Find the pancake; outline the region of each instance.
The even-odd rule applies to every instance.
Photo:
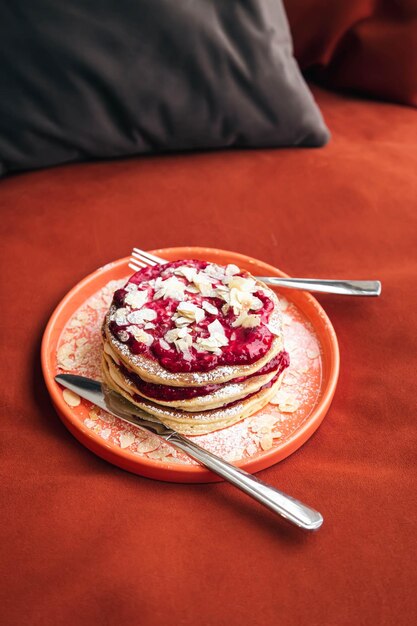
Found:
[[[193,260],[185,260],[149,267],[133,275],[122,289],[117,290],[103,324],[103,376],[106,384],[145,411],[185,434],[200,434],[226,427],[263,408],[278,388],[290,359],[283,348],[282,319],[278,297],[271,289],[234,265],[224,266]]]
[[[270,387],[261,390],[247,398],[223,407],[216,409],[192,413],[166,407],[144,399],[140,401],[134,398],[125,390],[117,385],[110,376],[105,364],[103,368],[103,380],[109,387],[123,396],[135,405],[168,426],[180,433],[187,435],[197,435],[206,434],[232,425],[264,408],[280,388],[284,372],[280,374],[278,378]]]
[[[277,369],[271,372],[263,375],[250,377],[241,382],[236,383],[232,382],[221,385],[214,391],[206,395],[191,397],[193,398],[168,401],[154,398],[140,391],[129,378],[112,360],[108,355],[104,355],[107,365],[107,369],[110,377],[118,386],[122,388],[133,397],[137,396],[141,397],[145,400],[156,402],[160,405],[192,412],[218,408],[230,403],[243,399],[247,396],[257,391],[266,384],[270,382],[277,374]]]

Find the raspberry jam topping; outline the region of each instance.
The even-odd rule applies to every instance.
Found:
[[[238,403],[246,400],[262,391],[271,387],[278,380],[279,374],[278,372],[270,381],[261,387],[257,390],[251,393],[244,397],[229,403],[222,406],[222,409],[230,408]],[[138,402],[143,402],[144,398],[137,394],[133,394],[133,399]],[[192,416],[192,412],[184,411],[180,409],[174,409],[177,411],[185,415]],[[212,409],[206,409],[209,411]]]
[[[197,260],[182,260],[143,269],[134,274],[123,288],[116,291],[113,298],[109,327],[111,333],[121,342],[127,345],[133,355],[142,354],[157,361],[166,369],[172,372],[199,372],[208,371],[222,365],[246,365],[258,361],[270,349],[274,336],[280,334],[279,326],[271,317],[275,307],[274,302],[256,281],[247,273],[232,264],[226,267]]]
[[[224,386],[223,384],[215,384],[196,387],[178,387],[149,383],[145,381],[136,374],[130,371],[124,366],[121,363],[118,367],[123,373],[134,385],[137,390],[145,395],[146,397],[161,401],[173,401],[184,400],[207,395],[213,393]],[[252,375],[233,379],[230,383],[240,383],[256,376],[265,375],[276,370],[276,375],[281,374],[289,365],[289,356],[287,352],[282,351],[262,368]],[[141,397],[136,393],[137,398]]]

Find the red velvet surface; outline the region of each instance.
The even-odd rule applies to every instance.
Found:
[[[316,77],[332,88],[354,90],[372,96],[406,104],[417,106],[417,0],[351,0],[345,3],[338,0],[284,0],[294,42],[295,54],[303,70],[314,68]]]
[[[74,165],[6,178],[0,184],[2,360],[0,487],[1,491],[1,621],[3,625],[205,625],[276,624],[408,626],[416,622],[416,430],[415,375],[416,370],[417,118],[414,109],[359,101],[316,90],[317,97],[334,137],[326,149],[225,152]],[[259,257],[296,276],[379,278],[384,282],[382,298],[357,300],[326,296],[319,297],[335,327],[341,347],[341,376],[332,407],[318,431],[302,448],[285,461],[260,473],[261,478],[321,510],[326,522],[316,534],[305,534],[287,525],[228,484],[190,485],[151,481],[114,468],[82,447],[65,429],[52,408],[42,380],[39,359],[40,340],[49,315],[62,296],[83,276],[110,260],[127,255],[134,244],[144,248],[179,245],[217,246]]]

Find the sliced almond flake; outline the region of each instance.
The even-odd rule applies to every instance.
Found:
[[[191,353],[189,351],[189,345],[185,339],[179,339],[174,342],[174,344],[178,352],[183,354],[184,359],[189,361],[191,357]]]
[[[204,284],[200,284],[199,289],[200,292],[203,297],[213,298],[218,297],[218,295],[217,290],[212,287],[209,285]]]
[[[284,375],[284,381],[285,385],[292,386],[299,384],[299,380],[297,375],[296,375],[294,371],[286,371]]]
[[[286,413],[292,413],[298,410],[298,409],[300,405],[295,399],[287,398],[286,400],[280,403],[279,403],[278,407],[281,412]]]
[[[158,438],[151,435],[139,443],[137,445],[137,452],[141,454],[145,454],[149,452],[152,452],[160,447],[160,441]]]
[[[115,311],[115,312],[113,316],[112,316],[117,325],[122,326],[128,325],[127,316],[130,312],[128,308],[120,308]]]
[[[102,307],[102,303],[101,299],[97,297],[94,297],[90,299],[88,303],[88,306],[94,310],[100,310]]]
[[[183,301],[178,305],[177,310],[178,314],[182,317],[184,317],[196,322],[199,323],[205,318],[205,314],[202,308],[199,307],[193,303],[188,301]]]
[[[216,264],[209,264],[204,270],[204,272],[210,276],[219,280],[223,279],[225,275],[225,268]]]
[[[228,342],[225,336],[223,342],[219,335],[218,336],[211,335],[206,338],[197,338],[197,342],[193,346],[206,351],[212,352],[216,354],[220,354],[219,348],[227,344]]]
[[[144,330],[148,330],[153,329],[155,328],[155,324],[152,322],[147,322],[144,326]]]
[[[199,289],[194,285],[190,285],[192,284],[185,286],[185,291],[195,294],[199,293]]]
[[[232,276],[241,272],[240,268],[234,264],[228,264],[226,267],[226,268],[225,272],[227,276]]]
[[[146,345],[149,346],[152,344],[154,339],[152,335],[146,332],[142,329],[135,325],[132,325],[127,328],[128,332],[130,332],[136,340],[137,341]]]
[[[218,315],[219,311],[218,310],[214,305],[207,301],[203,301],[202,304],[202,308],[207,312],[210,314],[214,315]]]
[[[260,441],[260,445],[263,450],[265,451],[271,449],[273,445],[273,438],[271,433],[266,433],[268,434],[264,434]]]
[[[172,343],[176,340],[179,338],[178,331],[180,329],[171,329],[164,335],[164,339],[162,341],[169,343],[167,344]]]
[[[111,433],[111,429],[107,428],[100,431],[100,435],[103,439],[107,440],[110,437]]]
[[[186,277],[187,281],[191,283],[197,273],[197,272],[196,268],[184,265],[179,267],[174,270],[174,274],[180,275]]]
[[[58,349],[57,354],[58,361],[63,361],[67,359],[72,353],[73,355],[74,348],[72,344],[70,343],[65,343]]]
[[[165,299],[169,298],[180,301],[183,300],[185,287],[185,284],[180,280],[174,276],[172,276],[165,280],[161,282],[158,288],[153,297],[154,301],[161,298]]]
[[[94,421],[88,418],[86,418],[83,423],[87,428],[92,429],[96,427],[96,421]]]
[[[248,314],[246,311],[242,311],[231,325],[234,327],[253,328],[259,326],[261,321],[261,316],[257,315]]]
[[[261,310],[263,307],[263,301],[255,296],[253,296],[251,302],[250,309],[256,311]]]
[[[246,446],[246,449],[245,449],[248,455],[251,456],[255,454],[258,450],[258,449],[255,443],[251,442]]]
[[[124,303],[130,306],[135,309],[139,309],[143,307],[143,305],[147,302],[148,298],[148,291],[131,291],[126,295],[124,299]]]
[[[216,290],[219,292],[228,292],[230,291],[228,285],[227,285],[223,283],[218,283],[220,284],[216,284]]]
[[[147,308],[140,310],[136,310],[127,315],[127,319],[129,323],[134,324],[143,324],[146,322],[155,320],[157,316],[157,312],[152,309]]]
[[[251,278],[246,278],[239,276],[232,276],[229,281],[228,285],[230,289],[236,289],[240,291],[251,293],[258,288],[255,280]]]
[[[165,350],[169,350],[170,348],[170,347],[169,343],[162,338],[160,338],[159,341],[160,346]]]
[[[81,399],[79,395],[72,391],[68,389],[64,389],[63,392],[63,398],[67,405],[71,407],[75,407],[81,404]]]
[[[281,431],[272,431],[272,438],[275,439],[281,438],[283,434]]]
[[[115,420],[115,417],[112,415],[104,411],[100,412],[100,419],[104,422],[108,424],[113,424]]]
[[[281,329],[278,323],[277,324],[269,323],[265,325],[271,333],[277,336],[280,336],[281,334]]]
[[[221,310],[223,315],[227,315],[228,312],[230,307],[227,303],[223,305]]]
[[[98,416],[97,409],[94,408],[89,411],[89,417],[92,421],[96,421],[98,418]]]
[[[259,427],[260,428],[265,427],[272,428],[276,420],[276,416],[269,414],[271,413],[265,413],[261,414],[258,414],[254,419],[257,423]]]
[[[225,335],[225,333],[223,325],[221,324],[219,320],[215,320],[212,322],[207,326],[208,330],[211,335]]]
[[[230,304],[233,308],[236,315],[243,310],[248,310],[256,308],[256,299],[251,293],[244,291],[240,290],[237,288],[233,287],[230,292]],[[253,304],[255,300],[255,306]]]
[[[125,291],[130,292],[134,292],[138,290],[138,285],[134,283],[130,282],[124,287]]]
[[[261,427],[259,431],[262,434],[267,434],[271,432],[271,427],[266,425],[265,425]]]
[[[191,336],[189,335],[189,331],[187,327],[183,327],[181,328],[175,328],[170,330],[165,334],[164,339],[165,341],[169,343],[173,343],[179,339],[183,339],[189,336],[191,341]]]
[[[85,324],[89,320],[89,316],[87,312],[83,311],[80,311],[71,321],[69,325],[70,328],[77,327],[79,327]]]
[[[132,433],[128,431],[121,433],[119,439],[120,443],[120,447],[123,449],[129,447],[135,440],[135,435]]]
[[[177,327],[181,327],[189,325],[193,323],[193,320],[189,318],[185,317],[175,317],[175,315],[172,319],[174,320]]]
[[[152,451],[148,453],[148,458],[150,458],[154,460],[158,460],[162,461],[167,458],[170,454],[170,450],[166,447],[161,445],[159,449]]]
[[[313,360],[319,357],[320,355],[319,349],[316,347],[311,347],[306,350],[307,357],[312,360]]]
[[[275,405],[279,405],[280,403],[284,403],[289,397],[288,393],[286,392],[282,389],[280,389],[269,401],[270,404]]]

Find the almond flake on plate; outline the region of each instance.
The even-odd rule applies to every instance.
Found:
[[[123,449],[129,447],[135,440],[135,435],[132,433],[127,431],[121,433],[119,439],[120,443],[120,447]]]
[[[300,404],[293,395],[278,392],[273,398],[274,402],[270,401],[271,404],[277,404],[280,411],[284,413],[292,413],[298,410]]]
[[[260,444],[261,448],[265,451],[271,449],[273,445],[273,440],[271,432],[263,435],[262,439],[260,440]]]
[[[151,435],[139,443],[137,445],[137,452],[143,454],[150,452],[152,452],[160,447],[160,440],[155,436]]]
[[[287,403],[282,403],[278,405],[280,411],[284,413],[292,413],[298,410],[299,406],[300,406],[299,403],[295,402],[285,402]]]
[[[316,347],[311,347],[306,350],[307,357],[312,360],[313,360],[319,357],[320,355],[319,349]]]
[[[258,450],[258,449],[255,443],[251,442],[246,446],[246,451],[249,456],[251,456],[255,454]]]
[[[81,404],[81,399],[79,395],[72,391],[68,389],[64,389],[63,392],[63,398],[67,405],[71,407],[75,407]]]

